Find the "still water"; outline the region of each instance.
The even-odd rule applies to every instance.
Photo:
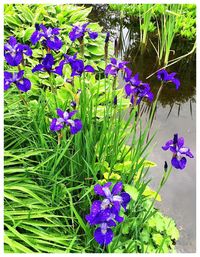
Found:
[[[172,84],[168,84],[163,90],[160,96],[156,114],[151,131],[157,130],[156,140],[156,144],[153,151],[148,159],[157,162],[157,167],[151,169],[152,184],[151,185],[153,189],[156,189],[161,178],[163,170],[164,161],[170,162],[171,156],[170,152],[165,152],[160,148],[168,140],[172,138],[174,133],[177,133],[185,138],[185,145],[189,147],[196,157],[196,104],[195,100],[196,94],[196,63],[195,56],[190,56],[182,61],[168,68],[168,72],[175,71],[182,84],[178,92]],[[196,158],[188,160],[187,166],[182,172],[174,169],[167,183],[161,192],[162,202],[157,204],[164,214],[174,218],[180,231],[180,238],[177,243],[177,252],[196,252]],[[128,17],[124,17],[120,22],[119,13],[115,12],[109,10],[107,5],[92,5],[93,9],[89,17],[91,21],[98,22],[103,28],[103,32],[111,32],[113,39],[118,36],[121,29],[123,40],[123,45],[121,55],[122,59],[130,61],[130,67],[134,73],[139,72],[140,78],[145,82],[150,83],[152,90],[155,96],[160,84],[157,80],[155,75],[146,80],[148,76],[155,72],[158,68],[156,61],[156,53],[151,44],[148,44],[145,52],[142,56],[138,51],[139,33],[137,24],[133,24]],[[192,43],[179,39],[174,42],[172,49],[174,50],[169,58],[174,58],[188,52],[192,47]],[[156,43],[156,38],[154,34],[150,40]],[[149,116],[144,113],[144,121]]]

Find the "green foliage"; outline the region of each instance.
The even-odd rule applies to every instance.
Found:
[[[111,4],[110,6],[111,10],[119,11],[125,13],[132,18],[138,19],[140,26],[140,34],[141,52],[143,53],[146,48],[148,40],[148,34],[154,32],[158,38],[158,43],[156,47],[151,40],[151,42],[157,54],[160,66],[161,64],[168,65],[170,53],[172,49],[172,44],[175,38],[180,37],[184,38],[193,42],[195,42],[196,38],[196,5],[192,4]],[[187,56],[194,51],[190,51],[184,56],[182,58]]]
[[[39,62],[46,52],[39,43],[35,46],[30,46],[33,50],[33,57],[25,57],[25,76],[31,80],[32,84],[31,90],[21,95],[15,86],[5,92],[4,102],[5,163],[5,200],[4,205],[5,239],[5,253],[61,253],[120,252],[129,253],[155,251],[165,252],[173,249],[172,240],[178,240],[178,232],[173,221],[169,222],[161,213],[159,219],[154,208],[150,208],[153,200],[159,196],[148,187],[149,181],[147,177],[148,170],[157,164],[147,160],[149,152],[149,146],[154,138],[155,134],[147,140],[147,136],[150,123],[145,127],[137,120],[136,115],[139,108],[135,107],[125,120],[124,112],[129,106],[129,100],[123,98],[123,89],[113,90],[113,77],[105,78],[101,71],[105,68],[104,53],[104,37],[101,33],[96,41],[85,38],[85,64],[90,64],[94,66],[97,74],[83,74],[82,78],[74,77],[73,86],[65,80],[70,77],[71,70],[67,66],[64,71],[65,77],[59,77],[54,74],[42,73],[32,74],[31,69]],[[29,44],[29,39],[36,23],[40,23],[61,28],[61,37],[64,43],[60,52],[54,54],[57,65],[65,52],[72,54],[80,50],[78,42],[72,45],[68,37],[71,23],[86,22],[91,9],[73,5],[5,5],[5,41],[11,35],[15,35],[20,42]],[[132,197],[127,213],[121,213],[125,220],[122,224],[115,228],[115,238],[108,248],[101,249],[93,239],[93,231],[86,222],[85,218],[94,197],[93,186],[106,180],[115,182],[120,179],[125,184],[124,188]],[[78,112],[76,117],[81,118],[83,125],[82,131],[72,137],[67,127],[60,133],[53,133],[49,128],[51,119],[56,116],[56,107],[63,109],[69,108],[71,100],[76,100]],[[90,27],[100,32],[102,28],[97,24],[91,23]],[[118,94],[118,106],[113,105],[113,95]],[[10,67],[5,63],[5,71],[16,71],[16,67]],[[131,138],[132,142],[129,146],[125,143]],[[149,218],[144,220],[146,213],[150,213]],[[76,94],[78,89],[82,90],[81,95]]]
[[[177,19],[176,30],[176,34],[186,38],[190,40],[194,40],[196,37],[196,5],[194,4],[110,4],[111,11],[112,10],[114,10],[124,12],[129,16],[139,17],[140,19],[140,15],[144,15],[145,16],[150,9],[152,13],[151,20],[148,26],[148,31],[151,32],[156,31],[156,27],[155,22],[161,18],[164,13],[174,6],[175,8],[178,7],[179,11],[177,12],[178,16],[176,17]],[[144,29],[145,25],[143,23],[141,29]]]

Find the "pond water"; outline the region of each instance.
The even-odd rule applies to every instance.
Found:
[[[151,169],[150,175],[153,179],[151,185],[153,189],[157,188],[163,172],[164,161],[170,162],[170,152],[164,152],[161,148],[167,140],[172,138],[174,133],[177,133],[185,138],[185,145],[191,148],[192,153],[196,156],[196,104],[195,100],[196,94],[196,64],[195,55],[185,58],[184,60],[173,65],[168,68],[169,72],[175,71],[181,82],[180,89],[177,91],[173,85],[167,85],[163,90],[160,96],[156,114],[151,131],[157,130],[156,140],[156,146],[148,159],[157,162],[157,167]],[[183,171],[174,170],[171,175],[167,183],[161,192],[162,202],[157,204],[164,214],[174,218],[180,231],[180,238],[177,243],[177,252],[196,252],[196,159],[189,159],[187,166]],[[156,62],[156,53],[151,44],[148,44],[145,52],[142,56],[138,51],[139,34],[137,24],[133,24],[127,16],[121,22],[119,17],[119,13],[115,12],[109,11],[107,5],[92,5],[93,9],[89,17],[92,21],[97,22],[102,26],[104,32],[110,31],[113,39],[118,35],[119,37],[120,23],[123,39],[123,50],[121,54],[122,59],[130,61],[130,67],[134,73],[139,72],[141,78],[144,82],[147,77],[158,69]],[[175,41],[172,48],[173,50],[171,59],[186,53],[192,49],[192,43],[179,39]],[[155,76],[150,77],[152,78],[146,80],[151,86],[153,92],[156,93],[160,85]],[[155,34],[151,36],[152,42],[156,42]],[[147,119],[148,115],[144,113],[143,120]]]

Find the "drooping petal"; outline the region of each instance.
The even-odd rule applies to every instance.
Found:
[[[60,31],[60,28],[52,28],[52,35],[59,35]]]
[[[71,63],[72,72],[71,74],[72,78],[74,76],[81,76],[82,72],[83,74],[84,68],[84,64],[82,60],[76,60],[72,62]]]
[[[4,71],[4,78],[7,80],[12,80],[13,76],[14,75],[10,72]]]
[[[102,233],[102,232],[101,228],[97,228],[94,232],[94,237],[97,242],[101,245],[107,245],[112,242],[113,236],[113,232],[109,227],[105,233]]]
[[[105,194],[103,190],[103,186],[99,185],[101,184],[96,184],[94,187],[94,191],[97,195],[104,196],[105,198]]]
[[[13,56],[9,53],[7,53],[4,55],[6,60],[9,65],[14,66],[18,66],[21,62],[23,58],[22,54],[23,53],[19,52],[17,53]]]
[[[31,86],[31,83],[29,79],[25,78],[24,78],[21,80],[16,82],[16,87],[17,85],[18,89],[24,92],[28,92],[26,91],[30,90]]]
[[[194,156],[189,149],[187,153],[186,151],[186,155],[191,158],[194,158]]]
[[[15,75],[16,81],[21,80],[23,78],[24,74],[24,70],[20,70],[17,74],[16,72]]]
[[[8,72],[5,71],[4,74],[4,89],[5,91],[9,89],[11,84],[13,81],[12,80],[13,76],[12,73]]]
[[[180,153],[182,154],[186,154],[189,150],[189,148],[185,147],[181,147],[179,150]]]
[[[69,34],[69,37],[72,42],[73,42],[77,39],[77,35],[75,33],[73,29]],[[81,37],[81,34],[80,35]]]
[[[89,31],[88,33],[90,38],[94,40],[98,37],[98,33],[96,32],[91,32]]]
[[[82,124],[81,120],[77,119],[74,120],[74,125],[72,125],[70,126],[70,130],[71,134],[75,134],[79,132],[82,128]]]
[[[28,45],[18,44],[17,48],[16,49],[16,50],[21,52],[28,56],[32,56],[32,51],[30,47]]]
[[[46,54],[46,55],[43,60],[42,63],[42,64],[45,68],[46,70],[50,71],[51,70],[54,63],[54,59],[52,55],[53,54]]]
[[[175,78],[176,79],[174,79],[171,81],[174,85],[175,83],[176,89],[177,90],[178,90],[180,86],[180,80]]]
[[[111,227],[115,227],[116,225],[116,224],[114,220],[111,220],[107,221],[108,226]]]
[[[130,80],[132,73],[132,72],[129,68],[125,67],[124,69],[125,73],[125,77],[124,78],[126,82]]]
[[[133,93],[133,86],[130,84],[126,84],[125,87],[125,91],[128,97],[129,96]]]
[[[184,169],[186,165],[187,161],[188,160],[184,157],[182,157],[179,162],[179,165],[180,169]]]
[[[55,73],[61,76],[63,76],[63,66],[65,65],[60,64],[56,67],[55,68],[53,71]]]
[[[112,195],[116,195],[120,193],[123,187],[123,183],[120,181],[121,182],[117,182],[113,187],[112,191]]]
[[[84,69],[85,72],[93,72],[91,73],[95,72],[94,68],[90,65],[86,65]]]
[[[120,216],[119,216],[118,212],[115,216],[115,220],[120,223],[124,221],[124,218]]]
[[[108,64],[105,69],[105,72],[106,78],[110,72],[110,71],[112,68],[112,64]]]
[[[122,197],[122,201],[121,205],[124,209],[126,212],[126,208],[131,199],[129,194],[125,192],[123,192],[119,195]]]
[[[42,36],[42,33],[40,31],[36,30],[36,32],[35,30],[31,36],[30,40],[33,45],[34,45],[39,41]]]
[[[39,64],[35,66],[32,70],[33,73],[39,71],[45,71],[45,67],[41,64]]]
[[[10,88],[11,82],[7,81],[4,79],[4,91],[8,90]]]
[[[169,149],[172,144],[173,146],[173,140],[170,140],[166,142],[165,146],[162,146],[162,149],[165,151]]]
[[[121,201],[113,201],[113,205],[111,209],[111,212],[115,214],[118,214],[120,210],[121,206]]]
[[[64,126],[65,125],[61,122],[59,122],[59,120],[55,118],[53,118],[51,123],[50,126],[50,130],[54,131],[58,131],[62,129]]]
[[[47,47],[48,47],[53,50],[57,50],[56,51],[60,49],[62,46],[62,42],[56,35],[53,40],[48,39],[46,42]]]
[[[145,94],[145,98],[146,96],[150,102],[152,102],[154,98],[154,96],[152,92],[148,92]]]
[[[100,200],[96,200],[92,203],[91,210],[90,208],[91,213],[95,213],[96,214],[101,211],[101,206],[102,202]]]
[[[176,158],[178,157],[173,157],[171,161],[172,166],[176,168],[176,169],[180,169],[180,164],[178,159]]]

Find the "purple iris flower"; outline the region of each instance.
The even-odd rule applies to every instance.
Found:
[[[172,166],[176,168],[177,169],[184,169],[186,165],[187,161],[185,157],[182,156],[185,155],[189,157],[190,158],[194,158],[193,154],[191,153],[190,149],[184,146],[184,138],[182,137],[178,138],[178,134],[174,134],[174,136],[173,140],[170,140],[166,142],[165,146],[162,147],[162,149],[166,151],[167,150],[169,149],[173,154],[173,156],[171,162]]]
[[[70,127],[70,130],[71,134],[75,134],[79,132],[82,128],[82,124],[81,120],[77,119],[74,119],[73,121],[72,116],[74,116],[77,112],[78,111],[74,111],[70,112],[66,111],[65,112],[58,108],[57,111],[57,116],[58,114],[59,118],[53,118],[50,126],[50,130],[54,131],[58,131],[60,130],[66,125]]]
[[[62,41],[56,36],[60,34],[60,29],[58,28],[48,28],[42,24],[36,24],[35,27],[36,29],[31,36],[31,38],[30,39],[32,44],[35,45],[41,38],[45,38],[44,39],[42,42],[47,48],[58,51],[62,46]]]
[[[6,60],[9,65],[13,66],[17,66],[22,62],[23,58],[23,54],[27,55],[28,56],[32,56],[32,51],[28,45],[26,45],[18,43],[15,37],[11,36],[7,43],[4,46],[4,55]]]
[[[112,242],[112,240],[114,235],[112,230],[109,226],[107,222],[103,222],[100,226],[100,227],[95,230],[94,235],[95,240],[101,245],[107,245]]]
[[[90,38],[92,39],[96,39],[98,37],[98,33],[96,32],[92,32],[91,29],[85,27],[87,27],[89,23],[90,22],[86,23],[81,26],[77,26],[73,25],[73,27],[70,33],[69,32],[69,37],[72,42],[73,42],[77,39],[81,41],[82,41],[85,34],[87,32]]]
[[[180,80],[176,78],[175,79],[176,73],[174,72],[170,74],[164,69],[163,69],[159,71],[158,70],[157,76],[158,80],[160,80],[166,82],[173,82],[171,83],[175,84],[177,90],[179,89],[180,85]]]
[[[62,75],[62,67],[59,66],[54,69],[52,69],[52,68],[54,64],[55,63],[54,58],[52,54],[48,53],[43,59],[41,63],[41,64],[36,65],[32,70],[33,73],[39,71],[44,72],[48,72],[48,73],[52,72],[57,74]]]
[[[139,105],[143,98],[147,98],[151,103],[153,101],[153,97],[154,97],[153,93],[150,91],[151,89],[148,83],[142,83],[141,79],[140,81],[139,79],[139,75],[137,72],[133,77],[129,78],[129,80],[127,84],[125,86],[125,91],[127,95],[127,96],[131,96],[131,103],[133,104],[135,103]]]
[[[62,71],[65,64],[69,64],[71,67],[72,71],[71,75],[72,77],[77,76],[81,76],[83,72],[91,72],[93,73],[95,71],[93,67],[89,65],[84,66],[84,62],[82,60],[78,59],[77,58],[77,53],[76,53],[72,56],[65,54],[64,56],[64,60],[61,61],[58,67],[55,68],[55,72],[59,74],[60,75],[62,75]]]
[[[111,182],[108,182],[102,186],[99,184],[95,185],[94,190],[97,195],[104,197],[103,201],[97,200],[94,201],[90,209],[90,214],[86,215],[87,222],[91,225],[101,225],[94,231],[94,237],[97,242],[101,245],[108,245],[112,241],[113,237],[113,233],[110,227],[115,227],[117,222],[122,222],[124,217],[120,217],[119,214],[121,207],[123,207],[125,211],[127,206],[130,201],[130,195],[125,192],[121,192],[123,186],[122,182],[117,182],[113,187],[111,191],[110,188],[112,184]]]
[[[25,78],[24,77],[24,72],[23,70],[19,70],[21,71],[11,74],[13,73],[7,72],[5,70],[4,75],[4,89],[5,91],[9,89],[12,83],[13,83],[17,86],[19,90],[23,92],[27,92],[31,87],[31,83],[29,79]]]
[[[110,58],[111,63],[107,65],[105,69],[105,74],[107,78],[109,74],[113,76],[117,76],[117,75],[120,70],[125,72],[125,81],[128,81],[131,76],[132,72],[126,65],[128,62],[124,61],[119,61],[114,58]]]

